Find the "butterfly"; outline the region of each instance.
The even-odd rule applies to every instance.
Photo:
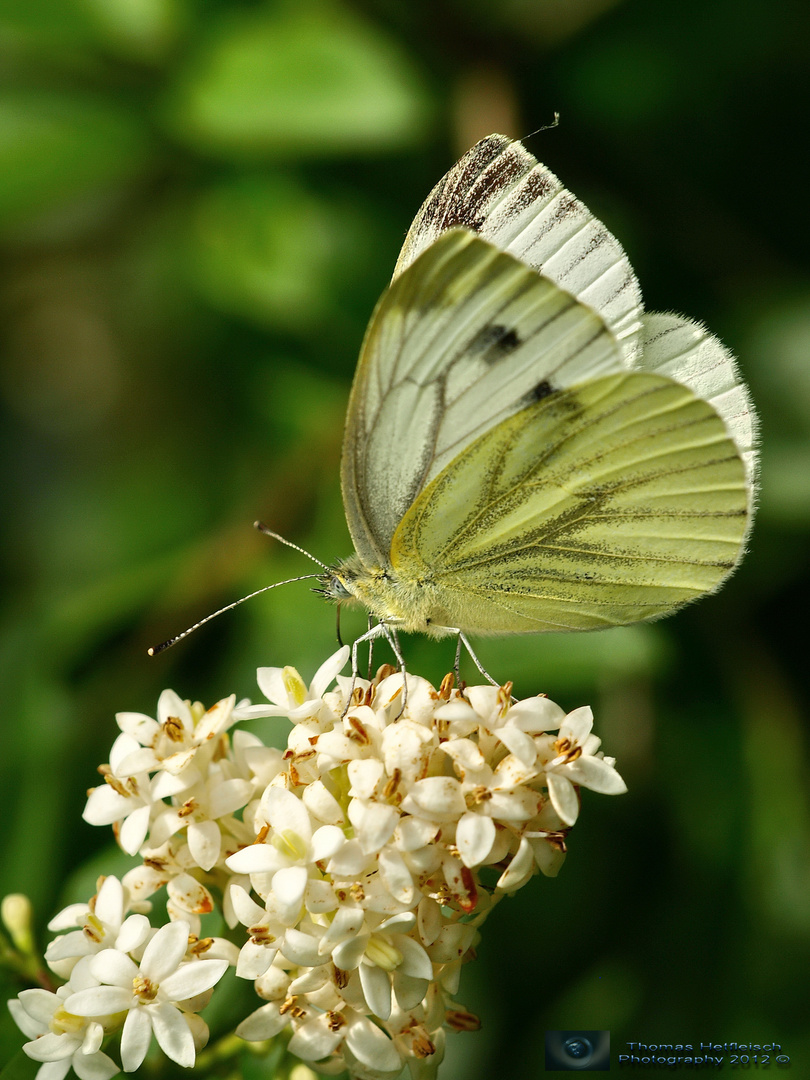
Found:
[[[601,629],[656,618],[718,588],[741,560],[752,519],[756,466],[754,412],[732,356],[702,325],[673,314],[645,314],[638,283],[623,249],[602,223],[518,142],[492,134],[466,153],[429,194],[408,231],[391,283],[376,306],[366,333],[348,405],[341,468],[343,502],[355,553],[323,573],[319,589],[332,601],[362,604],[382,627],[429,634],[503,634]]]

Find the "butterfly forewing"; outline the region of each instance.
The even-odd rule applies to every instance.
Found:
[[[739,560],[747,528],[748,488],[743,462],[716,411],[681,384],[657,375],[627,373],[599,378],[553,394],[505,420],[478,439],[420,494],[398,528],[390,552],[394,571],[405,579],[433,582],[442,607],[435,612],[436,621],[474,632],[515,632],[601,628],[661,615],[718,586]]]
[[[619,345],[601,317],[555,284],[468,231],[459,228],[443,233],[389,288],[378,305],[367,332],[349,404],[342,465],[344,503],[355,549],[367,565],[385,565],[394,531],[421,490],[484,433],[533,402],[572,385],[624,367]]]
[[[446,230],[461,226],[474,231],[503,251],[510,253],[600,313],[620,341],[625,358],[630,363],[637,352],[642,301],[637,279],[620,244],[580,201],[563,187],[557,177],[518,142],[494,133],[469,150],[437,184],[416,215],[399,256],[394,277],[401,273]]]

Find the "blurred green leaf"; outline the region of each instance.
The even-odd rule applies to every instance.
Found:
[[[279,176],[242,177],[235,181],[209,189],[200,195],[194,212],[191,261],[192,271],[200,290],[218,308],[289,329],[311,325],[331,303],[330,272],[337,254],[337,226],[328,208],[292,179]]]
[[[149,60],[160,60],[176,41],[188,18],[187,5],[181,0],[83,0],[83,6],[86,10],[102,43],[119,53],[134,59]]]
[[[752,359],[760,385],[772,398],[779,411],[779,425],[775,428],[771,437],[785,439],[784,435],[806,437],[810,429],[810,365],[807,360],[810,349],[810,296],[805,285],[800,289],[768,295],[765,299],[754,297],[749,304],[750,329],[745,342],[746,352]]]
[[[79,197],[102,194],[111,187],[131,181],[143,171],[149,159],[149,150],[141,127],[133,113],[115,104],[111,100],[78,93],[15,91],[0,97],[0,228],[30,220],[36,214],[53,209]]]
[[[169,108],[170,124],[179,138],[207,152],[236,158],[249,155],[318,156],[384,150],[412,143],[424,129],[429,109],[424,84],[404,52],[382,32],[336,4],[316,1],[301,5],[283,4],[274,12],[259,11],[235,15],[218,26],[181,75]]]

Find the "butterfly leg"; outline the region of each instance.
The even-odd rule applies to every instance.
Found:
[[[345,708],[342,715],[345,716],[352,703],[355,687],[359,672],[359,648],[361,644],[368,641],[371,649],[373,641],[385,633],[385,630],[382,623],[378,623],[370,627],[366,632],[353,641],[351,654],[352,676],[352,680]]]
[[[388,623],[384,623],[385,631],[385,635],[397,660],[400,670],[404,673],[406,669],[403,655],[401,649],[397,632],[395,627]]]
[[[500,685],[485,669],[478,658],[468,638],[461,630],[457,630],[458,638],[458,643],[456,653],[455,669],[457,678],[460,681],[459,669],[461,648],[463,644],[477,669],[482,676],[492,685],[496,687]]]
[[[394,626],[387,623],[382,623],[385,635],[394,654],[403,677],[403,683],[402,706],[396,718],[397,720],[402,714],[407,704],[408,693],[407,678],[407,673],[403,654],[402,653],[397,632]]]
[[[459,632],[457,640],[453,669],[457,686],[461,687],[460,665],[462,642],[461,637],[461,633]]]
[[[372,677],[373,650],[375,637],[369,637],[368,640],[369,649],[367,675],[368,680],[371,681]],[[370,634],[375,625],[371,615],[368,616],[367,634]]]
[[[391,647],[403,676],[403,704],[399,716],[407,703],[407,679],[404,659],[395,629],[386,622],[379,622],[369,627],[367,631],[353,642],[352,649],[352,682],[344,714],[348,711],[351,703],[359,670],[359,646],[368,641],[371,652],[374,641],[380,637],[384,636]],[[369,682],[371,679],[371,656],[369,662]]]

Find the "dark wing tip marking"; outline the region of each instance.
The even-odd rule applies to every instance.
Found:
[[[501,135],[491,135],[482,140],[467,152],[436,186],[426,201],[417,219],[422,218],[422,224],[440,232],[460,225],[480,234],[485,225],[492,200],[521,181],[535,164],[535,160],[522,146]]]

